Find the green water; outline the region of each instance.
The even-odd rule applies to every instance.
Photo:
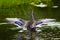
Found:
[[[47,8],[49,7],[43,8],[38,8],[27,4],[25,5],[16,5],[9,7],[3,8],[5,7],[1,8],[0,9],[0,22],[7,22],[5,19],[5,18],[10,17],[15,17],[22,18],[28,20],[29,18],[29,12],[31,8],[31,6],[34,12],[34,16],[36,20],[43,18],[52,18],[58,20],[56,21],[60,21],[60,7],[56,8]],[[18,35],[18,31],[20,30],[11,30],[8,28],[16,27],[18,27],[13,25],[7,24],[9,25],[0,25],[0,40],[17,40],[15,35]],[[20,35],[24,35],[27,36],[25,35],[26,31],[24,34],[24,32]],[[26,39],[22,37],[23,39],[21,40],[26,40]],[[53,34],[55,32],[54,30]],[[34,36],[39,36],[37,35],[36,35]],[[59,31],[60,31],[60,30],[57,32],[59,32],[60,33]],[[51,29],[50,31],[52,31]],[[33,40],[32,38],[31,40]],[[43,31],[42,32],[43,34]],[[44,30],[44,32],[45,32],[45,31]],[[48,31],[47,32],[48,34]],[[19,34],[20,34],[20,33],[19,32]],[[48,35],[48,37],[49,37],[49,36]],[[60,36],[59,35],[59,37],[60,37]]]

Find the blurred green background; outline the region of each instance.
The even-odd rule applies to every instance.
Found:
[[[54,18],[58,20],[59,22],[60,18],[59,20],[60,16],[59,13],[60,15],[60,2],[59,0],[25,0],[27,1],[23,0],[0,0],[0,22],[3,22],[4,20],[4,18],[9,17],[18,17],[23,18],[28,20],[29,18],[29,12],[32,8],[33,9],[35,18],[37,19],[42,18]],[[32,5],[29,4],[33,2],[34,3],[44,2],[42,3],[44,3],[48,5],[48,6],[44,8],[36,7]],[[52,6],[54,6],[55,5],[59,6],[58,8],[52,8]]]

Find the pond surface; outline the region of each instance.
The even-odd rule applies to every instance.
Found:
[[[48,25],[41,25],[41,27],[36,27],[37,32],[28,32],[28,30],[23,30],[23,29],[15,29],[17,26],[9,24],[8,25],[0,25],[0,40],[40,40],[41,39],[41,40],[51,40],[51,38],[60,38],[60,8],[37,8],[37,7],[32,8],[34,9],[34,15],[36,19],[39,19],[40,18],[42,19],[42,18],[52,18],[57,20],[56,22],[48,23]],[[0,22],[6,22],[6,20],[3,19],[7,17],[20,17],[25,19],[28,19],[29,16],[27,16],[27,15],[30,15],[28,14],[29,11],[27,12],[26,8],[23,8],[24,7],[20,8],[20,6],[18,8],[13,7],[13,8],[6,8],[4,9],[4,8],[0,8]],[[26,10],[26,12],[24,12],[23,10]],[[27,15],[25,14],[24,13],[27,13]],[[13,30],[10,29],[13,28]],[[47,39],[45,39],[46,37]],[[23,8],[23,10],[22,9]],[[35,9],[37,9],[35,10]],[[12,12],[12,11],[14,11]],[[16,11],[18,11],[16,12]],[[17,9],[17,10],[16,9]],[[23,13],[23,14],[22,14]]]
[[[36,26],[36,32],[32,32],[31,30],[30,32],[27,30],[22,30],[24,29],[20,28],[21,29],[17,28],[17,26],[11,24],[1,25],[0,26],[0,40],[50,40],[54,38],[58,38],[59,40],[60,36],[60,22],[54,21],[52,22],[46,23],[42,25],[38,26],[40,25]]]

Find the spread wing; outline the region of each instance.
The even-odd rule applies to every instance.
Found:
[[[43,24],[50,22],[55,21],[55,19],[39,19],[41,20],[36,21],[36,25]]]
[[[27,21],[20,18],[6,18],[6,20],[13,24],[18,26],[19,27],[27,26],[26,25]]]

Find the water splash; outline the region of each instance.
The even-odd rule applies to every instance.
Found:
[[[43,31],[39,28],[44,28],[45,26],[45,28],[49,27],[47,28],[51,27],[53,29],[56,27],[60,28],[60,22],[54,21],[50,21],[52,22],[47,22],[40,24],[36,26],[36,31],[38,32]]]

